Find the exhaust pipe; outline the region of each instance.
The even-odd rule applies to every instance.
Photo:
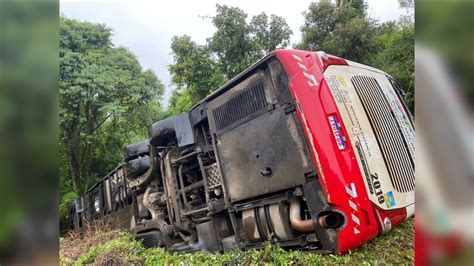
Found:
[[[344,218],[342,214],[337,212],[330,212],[328,213],[323,215],[319,217],[318,221],[321,227],[326,228],[338,228],[342,226],[344,222]]]
[[[297,198],[292,198],[290,201],[290,223],[293,228],[298,231],[302,233],[307,233],[314,232],[316,228],[311,219],[302,220],[300,214],[301,216],[301,201]],[[341,227],[344,223],[344,216],[338,212],[329,211],[327,212],[323,212],[323,215],[318,218],[319,225],[323,228],[337,228]]]
[[[292,198],[290,201],[290,223],[293,228],[298,231],[302,233],[308,233],[313,232],[315,231],[315,227],[313,223],[312,219],[302,220],[300,215],[301,213],[301,204],[299,199],[297,198]]]

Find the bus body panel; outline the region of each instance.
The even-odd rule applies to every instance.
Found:
[[[412,157],[414,152],[414,131],[412,123],[392,85],[382,71],[341,59],[321,52],[317,53],[293,50],[277,52],[280,60],[291,77],[289,87],[295,99],[299,116],[306,130],[307,138],[311,146],[312,156],[319,173],[319,180],[324,190],[327,201],[346,215],[347,225],[338,232],[338,252],[342,253],[374,238],[413,214],[414,189],[401,194],[395,190],[390,182],[388,171],[376,139],[357,95],[350,81],[354,75],[361,75],[375,78],[381,84],[384,94],[390,101],[395,116],[401,127],[404,139],[408,143],[407,147]],[[366,178],[368,164],[379,179],[374,188],[373,180]],[[346,104],[354,102],[359,104]],[[369,147],[371,152],[367,154]]]

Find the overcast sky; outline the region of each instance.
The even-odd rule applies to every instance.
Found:
[[[172,57],[170,53],[170,43],[173,36],[186,34],[191,36],[193,40],[201,44],[205,43],[206,38],[211,37],[215,29],[209,19],[202,19],[201,16],[214,15],[216,3],[239,7],[251,17],[263,11],[269,15],[274,14],[284,17],[293,32],[291,43],[297,43],[301,36],[299,29],[303,22],[302,12],[306,10],[309,4],[314,1],[306,0],[276,1],[272,0],[265,1],[261,0],[192,0],[186,1],[180,0],[148,1],[144,0],[136,1],[78,1],[60,0],[60,11],[62,15],[82,21],[87,21],[106,24],[113,29],[113,44],[126,47],[136,55],[144,69],[152,69],[166,86],[166,91],[163,103],[167,103],[171,92],[170,83],[170,76],[166,66],[172,63]],[[369,15],[382,21],[396,20],[405,12],[399,8],[398,0],[368,0]]]

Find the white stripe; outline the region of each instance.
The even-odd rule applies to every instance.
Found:
[[[358,217],[353,214],[351,214],[352,218],[353,221],[358,225],[360,225],[360,221]]]
[[[354,234],[359,234],[360,232],[358,229],[354,227]]]
[[[301,57],[298,56],[294,54],[292,54],[293,57],[299,61],[302,61]]]
[[[357,198],[357,193],[354,183],[351,183],[351,187],[353,192],[353,197],[356,198]]]
[[[299,62],[297,63],[299,67],[305,70],[307,70],[307,67],[303,64]]]
[[[351,183],[351,187],[350,189],[347,185],[346,187],[346,191],[351,197],[356,198],[357,198],[357,194],[356,189],[354,183]]]
[[[318,84],[315,77],[314,76],[314,75],[306,73],[307,72],[303,71],[304,76],[310,80],[309,82],[308,80],[308,84],[311,86],[317,86]]]
[[[357,211],[357,207],[355,203],[353,201],[349,200],[350,207],[355,211]]]

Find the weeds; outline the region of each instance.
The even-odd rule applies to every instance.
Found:
[[[326,255],[305,251],[288,251],[275,244],[266,243],[262,250],[236,251],[222,254],[218,253],[197,252],[193,253],[171,253],[159,248],[146,249],[139,242],[135,241],[133,234],[125,233],[96,231],[88,236],[77,237],[73,239],[61,239],[61,247],[60,256],[62,265],[106,264],[111,265],[123,264],[148,265],[304,265],[327,264],[412,264],[414,259],[413,253],[414,249],[414,219],[410,219],[389,233],[384,235],[354,251],[343,255]],[[80,255],[69,251],[70,245],[63,245],[68,241],[80,241],[90,248],[82,249]],[[88,246],[85,242],[93,243]]]

